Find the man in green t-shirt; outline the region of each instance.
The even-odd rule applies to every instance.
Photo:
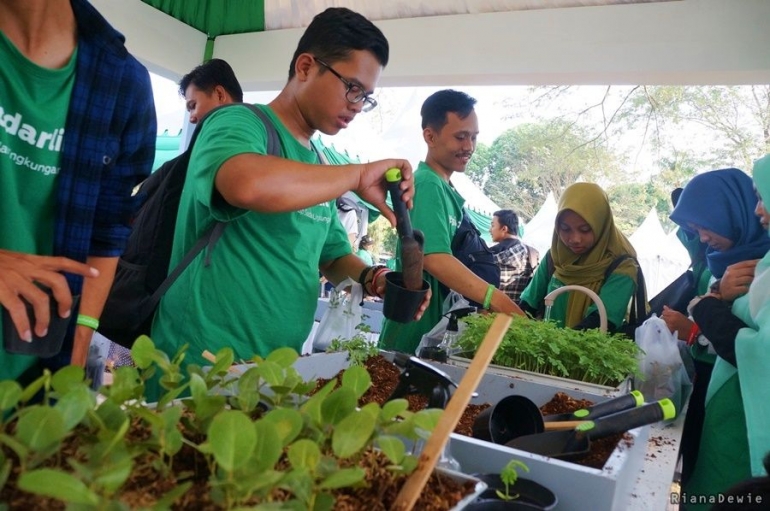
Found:
[[[367,294],[383,294],[385,286],[384,275],[355,256],[337,214],[335,199],[350,190],[377,207],[395,226],[395,215],[386,204],[385,170],[399,167],[405,178],[401,185],[407,205],[411,207],[414,189],[411,165],[405,160],[391,159],[362,164],[335,166],[321,165],[310,140],[317,130],[332,136],[348,126],[359,113],[376,107],[372,92],[388,59],[388,42],[380,30],[364,17],[346,8],[329,8],[315,17],[301,38],[290,65],[288,83],[269,105],[258,105],[275,125],[284,158],[268,156],[266,126],[247,108],[232,107],[211,113],[195,143],[179,208],[170,267],[174,266],[215,220],[228,224],[213,250],[200,254],[164,295],[153,323],[152,340],[171,356],[184,344],[190,345],[184,361],[203,364],[202,351],[232,347],[238,360],[267,355],[274,349],[287,346],[299,350],[310,332],[316,307],[319,270],[334,285],[349,277],[362,283]]]
[[[462,92],[451,90],[442,90],[428,97],[421,108],[423,136],[428,148],[426,159],[420,163],[415,173],[415,188],[420,193],[415,195],[414,206],[410,214],[412,226],[424,232],[424,277],[430,284],[433,296],[422,320],[405,324],[385,319],[379,342],[382,348],[414,353],[422,336],[436,325],[444,312],[442,308],[446,293],[441,290],[439,283],[476,302],[487,305],[488,310],[524,314],[507,295],[475,274],[452,255],[451,243],[463,216],[464,200],[451,183],[450,178],[454,172],[464,172],[475,149],[477,136],[479,132],[477,116],[474,109],[475,99]]]

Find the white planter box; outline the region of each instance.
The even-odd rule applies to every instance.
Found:
[[[538,383],[567,391],[571,391],[575,390],[596,396],[614,397],[623,394],[627,393],[633,390],[631,377],[626,378],[621,384],[616,387],[607,386],[539,373],[492,364],[490,364],[487,369],[487,373],[496,374],[532,382]],[[471,360],[463,357],[451,356],[449,364],[467,368]]]
[[[512,458],[525,462],[531,471],[524,476],[547,487],[558,496],[557,511],[611,511],[627,509],[644,461],[650,426],[629,430],[632,441],[620,443],[601,470],[518,450],[453,433],[450,442],[451,455],[460,463],[462,472],[467,474],[497,472]],[[600,402],[621,393],[620,388],[612,389],[559,378],[536,378],[526,375],[503,376],[494,372],[497,368],[490,368],[477,388],[478,396],[472,400],[473,404],[495,403],[509,394],[523,394],[540,406],[551,400],[556,392],[563,391],[574,398]],[[301,358],[294,364],[303,377],[329,379],[348,366],[346,353],[315,354]],[[446,373],[456,382],[460,382],[467,368],[453,364],[430,363]]]
[[[646,453],[650,427],[646,426],[629,431],[632,441],[620,443],[601,470],[527,452],[457,434],[451,436],[450,451],[465,473],[499,472],[512,458],[525,462],[531,472],[521,475],[544,485],[556,494],[559,499],[555,511],[611,511],[628,509],[634,487],[640,474]],[[475,404],[495,403],[504,397],[513,394],[524,395],[540,406],[549,401],[556,392],[563,391],[575,399],[587,399],[597,403],[606,400],[611,394],[601,393],[592,388],[582,388],[547,385],[551,380],[533,381],[519,377],[504,376],[487,371],[477,389],[479,396],[471,401]],[[431,363],[459,383],[467,368],[451,364]]]

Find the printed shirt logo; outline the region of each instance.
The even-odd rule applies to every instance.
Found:
[[[317,205],[319,206],[314,206],[297,211],[297,213],[306,217],[314,221],[323,223],[328,224],[331,222],[331,217],[328,213],[329,212],[328,208],[322,205]],[[327,213],[326,215],[318,213],[322,212]]]
[[[26,152],[23,145],[18,143],[20,140],[36,150],[60,153],[64,132],[64,128],[58,128],[50,132],[38,130],[33,126],[25,122],[21,113],[9,113],[0,105],[0,127],[9,137],[4,137],[10,145],[6,145],[0,140],[0,155],[8,157],[15,165],[28,168],[46,175],[55,175],[59,173],[59,167],[52,165],[47,165],[31,161],[28,155],[20,154],[21,150]]]

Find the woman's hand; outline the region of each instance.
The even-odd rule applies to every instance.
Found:
[[[728,266],[724,274],[720,280],[719,289],[719,294],[724,301],[732,301],[748,292],[750,285],[754,278],[755,268],[759,259],[744,261]]]
[[[667,326],[672,333],[677,331],[677,335],[680,340],[688,340],[688,337],[694,322],[690,320],[687,316],[664,305],[661,315],[661,318],[665,321]]]

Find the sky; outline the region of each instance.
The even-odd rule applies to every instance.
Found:
[[[380,105],[372,112],[359,114],[349,128],[332,137],[323,137],[324,141],[364,161],[390,157],[406,158],[415,164],[425,156],[425,147],[421,134],[419,109],[423,101],[432,93],[445,87],[383,88],[375,93]],[[510,86],[484,87],[456,87],[477,99],[476,110],[480,123],[479,141],[489,145],[504,131],[527,119],[518,116],[516,120],[505,118],[510,109],[503,108],[504,101],[521,100],[526,96],[527,88]],[[184,100],[179,95],[176,83],[160,76],[151,74],[160,134],[166,131],[171,135],[179,133],[185,122]],[[245,92],[245,102],[264,103],[270,101],[279,91]],[[387,144],[382,142],[383,134],[388,140]]]
[[[379,89],[374,93],[379,104],[373,111],[359,114],[349,128],[332,137],[322,136],[323,142],[362,161],[369,161],[386,158],[405,158],[415,165],[425,157],[426,148],[421,133],[419,112],[421,104],[431,93],[447,87],[392,87]],[[537,118],[575,115],[602,100],[606,90],[606,86],[584,86],[571,88],[559,103],[532,105],[533,94],[528,86],[458,86],[453,88],[464,91],[477,99],[476,110],[480,124],[479,142],[489,145],[503,132],[525,122],[531,122]],[[151,74],[158,118],[159,133],[178,134],[186,121],[183,99],[179,96],[176,84],[172,80]],[[654,167],[649,145],[641,142],[644,137],[638,133],[628,132],[621,141],[612,141],[629,156],[628,171],[640,175],[647,175]],[[279,91],[245,92],[245,100],[252,103],[266,103],[275,97]],[[614,107],[610,102],[603,114],[599,108],[591,112],[600,128],[603,115],[611,114]]]

